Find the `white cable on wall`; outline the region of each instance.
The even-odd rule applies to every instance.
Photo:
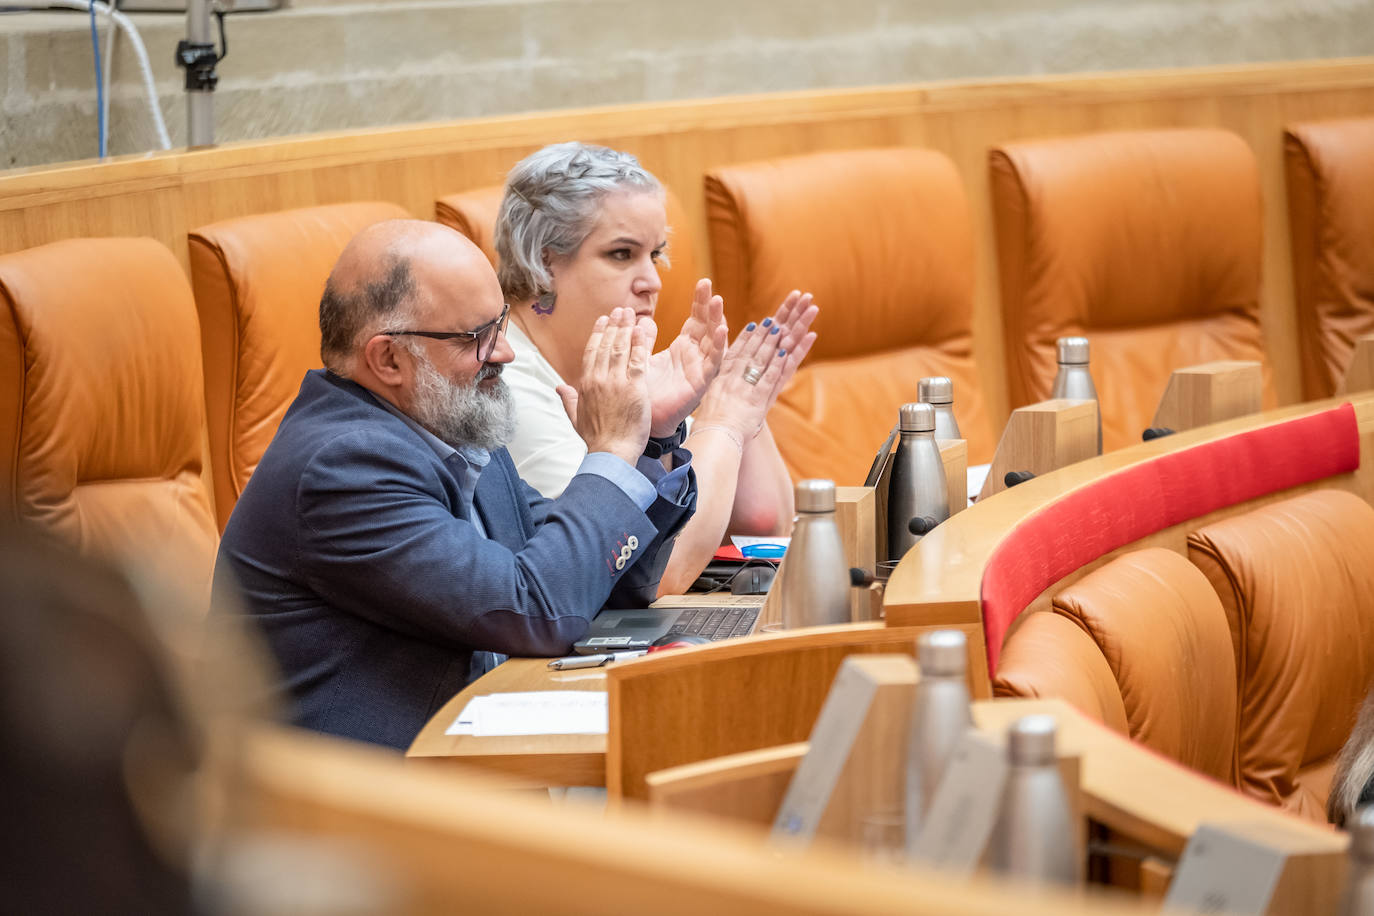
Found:
[[[154,79],[145,46],[137,29],[127,16],[111,8],[109,4],[100,0],[28,0],[24,2],[12,2],[8,0],[0,0],[0,9],[33,11],[37,2],[49,7],[57,7],[88,12],[93,2],[96,10],[110,17],[125,34],[134,50],[142,75],[150,112],[155,126],[161,149],[171,149],[171,142],[160,108]]]
[[[110,13],[107,17],[108,23],[105,41],[101,59],[103,72],[102,79],[105,89],[103,101],[103,121],[108,139],[110,131],[110,111],[112,92],[112,66],[113,54],[117,32],[117,27],[112,14],[117,11],[119,0],[107,0],[110,7]]]

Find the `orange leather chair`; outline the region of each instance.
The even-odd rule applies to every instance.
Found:
[[[1261,206],[1257,166],[1253,154],[1239,136],[1216,129],[1181,129],[1098,134],[1005,145],[990,152],[990,178],[998,252],[1002,314],[1011,405],[1015,407],[1049,398],[1057,372],[1055,339],[1068,335],[1087,335],[1092,345],[1091,366],[1101,406],[1104,450],[1139,443],[1174,369],[1215,360],[1265,360],[1260,328]]]
[[[437,222],[454,228],[476,244],[486,255],[494,269],[499,262],[495,247],[494,230],[504,192],[504,185],[494,185],[448,195],[438,199],[435,205],[435,218]]]
[[[162,574],[174,571],[178,583],[207,594],[218,540],[203,464],[205,416],[196,312],[183,270],[168,249],[151,239],[107,238],[66,240],[0,257],[0,358],[3,392],[0,396],[0,503],[7,519],[35,522],[87,554],[133,560]]]
[[[665,205],[669,237],[669,268],[659,270],[663,285],[656,310],[655,320],[659,330],[658,344],[664,346],[670,343],[690,313],[696,283],[704,274],[692,242],[686,213],[675,194],[665,186]],[[498,262],[494,241],[494,229],[503,195],[503,186],[489,186],[445,196],[436,201],[436,220],[461,232],[481,248],[495,268]]]
[[[1374,117],[1297,125],[1286,130],[1284,141],[1294,292],[1299,324],[1304,398],[1315,399],[1332,396],[1345,376],[1357,338],[1374,332]]]
[[[1051,611],[1024,614],[1004,643],[993,690],[996,697],[1062,699],[1086,715],[1125,735],[1130,733],[1124,702],[1112,671],[1092,637],[1069,617]]]
[[[1123,555],[1063,590],[1053,600],[1053,614],[1032,613],[1007,640],[994,687],[1000,696],[1058,696],[1116,728],[1113,689],[1117,690],[1130,738],[1196,771],[1233,786],[1237,785],[1236,694],[1235,666],[1227,619],[1207,579],[1179,553],[1154,547]],[[1068,620],[1087,638],[1066,633],[1062,623],[1050,623],[1055,615]],[[1111,679],[1101,676],[1104,665]]]
[[[822,309],[814,329],[820,334],[810,356],[770,414],[769,423],[793,477],[824,477],[843,485],[862,484],[875,451],[896,423],[899,405],[916,400],[919,377],[944,374],[954,380],[955,411],[973,463],[990,460],[995,441],[985,410],[972,351],[973,242],[968,205],[959,176],[949,158],[930,150],[894,148],[821,153],[720,168],[705,177],[714,278],[733,326],[771,314],[790,289],[810,290]]]
[[[1238,726],[1241,790],[1253,797],[1323,822],[1336,754],[1346,741],[1374,673],[1374,564],[1369,563],[1369,544],[1374,541],[1374,508],[1350,492],[1316,491],[1208,525],[1188,536],[1188,554],[1219,594],[1232,632],[1240,696]]]
[[[221,532],[232,509],[295,396],[305,372],[321,366],[318,306],[328,274],[348,241],[364,227],[383,220],[410,216],[395,203],[367,202],[305,208],[227,220],[206,226],[189,234],[189,250],[196,305],[200,313],[205,372],[205,392],[218,521]]]

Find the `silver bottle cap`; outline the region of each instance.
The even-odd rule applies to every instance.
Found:
[[[833,512],[835,508],[835,486],[832,480],[826,479],[805,479],[798,482],[795,487],[795,509],[800,512]]]
[[[965,634],[958,630],[939,630],[925,633],[917,639],[918,653],[918,662],[921,673],[927,676],[964,676],[966,671],[967,643]]]
[[[1090,347],[1088,339],[1084,337],[1065,337],[1057,339],[1058,364],[1087,365],[1090,361]]]
[[[952,381],[946,377],[926,377],[918,380],[918,401],[926,403],[940,405],[948,405],[953,403],[953,390]]]
[[[935,409],[931,404],[915,402],[902,405],[899,412],[899,425],[901,432],[934,432],[936,421]]]
[[[1008,734],[1008,748],[1010,760],[1013,765],[1029,766],[1049,764],[1055,761],[1056,721],[1052,715],[1038,714],[1023,717],[1015,721],[1010,727]]]
[[[1350,819],[1347,826],[1351,835],[1351,855],[1357,859],[1364,862],[1374,861],[1374,803],[1359,808]]]

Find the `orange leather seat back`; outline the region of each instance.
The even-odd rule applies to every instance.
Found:
[[[811,290],[822,310],[814,327],[820,335],[810,355],[768,418],[781,453],[794,477],[824,477],[843,485],[862,484],[874,453],[897,421],[898,407],[916,399],[919,377],[944,374],[954,381],[954,408],[973,463],[990,460],[994,444],[972,353],[973,248],[969,209],[960,178],[949,158],[930,150],[891,148],[820,153],[721,168],[706,175],[706,191],[714,279],[733,328],[771,314],[791,289]]]
[[[504,193],[503,185],[494,185],[448,195],[437,199],[435,206],[435,218],[437,222],[454,228],[477,245],[496,269],[499,261],[495,245],[494,230]]]
[[[1005,145],[989,153],[1009,391],[1013,408],[1049,398],[1057,370],[1056,339],[1079,334],[1091,339],[1091,369],[1101,405],[1104,450],[1138,444],[1175,369],[1215,360],[1265,360],[1260,331],[1261,207],[1257,164],[1245,141],[1231,133],[1211,128],[1097,134]],[[1273,403],[1266,369],[1266,403]]]
[[[1055,613],[1041,612],[1026,614],[1004,644],[993,688],[996,697],[1059,698],[1094,719],[1123,734],[1130,734],[1124,703],[1113,673],[1093,639],[1073,620]]]
[[[1369,545],[1374,542],[1374,509],[1354,494],[1335,490],[1313,492],[1209,525],[1188,536],[1189,555],[1218,593],[1232,632],[1239,689],[1239,738],[1241,787],[1248,795],[1323,822],[1332,759],[1346,741],[1374,673],[1374,564],[1369,563]]]
[[[1311,400],[1332,396],[1345,376],[1357,338],[1374,332],[1374,117],[1297,125],[1285,132],[1285,160],[1294,292],[1299,324],[1304,397]]]
[[[1124,554],[1060,592],[1053,600],[1054,611],[1073,620],[1096,643],[1120,691],[1132,739],[1188,767],[1230,785],[1237,785],[1236,688],[1235,666],[1226,615],[1206,578],[1180,554],[1159,547]]]
[[[0,375],[4,376],[0,405],[0,502],[8,518],[36,522],[87,554],[132,558],[161,572],[175,572],[179,583],[207,593],[218,539],[203,470],[205,415],[196,313],[186,278],[174,255],[152,239],[110,238],[66,240],[0,257]]]
[[[659,267],[663,285],[655,314],[655,320],[659,330],[657,345],[661,348],[670,344],[689,315],[696,283],[704,274],[693,244],[685,210],[672,190],[665,187],[665,204],[669,244],[669,267]],[[495,185],[448,195],[436,200],[436,221],[457,229],[481,248],[495,268],[499,264],[494,242],[494,229],[504,191],[503,186]]]
[[[189,250],[196,305],[199,310],[205,369],[205,389],[217,515],[221,531],[298,389],[305,372],[321,366],[318,307],[329,272],[348,241],[364,227],[383,220],[410,216],[404,209],[391,203],[365,202],[305,208],[232,219],[205,226],[190,234]]]

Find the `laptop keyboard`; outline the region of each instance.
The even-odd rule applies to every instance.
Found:
[[[750,606],[730,607],[720,607],[690,608],[683,611],[669,631],[668,635],[677,636],[685,635],[707,637],[712,641],[749,635],[753,629],[761,608]]]

